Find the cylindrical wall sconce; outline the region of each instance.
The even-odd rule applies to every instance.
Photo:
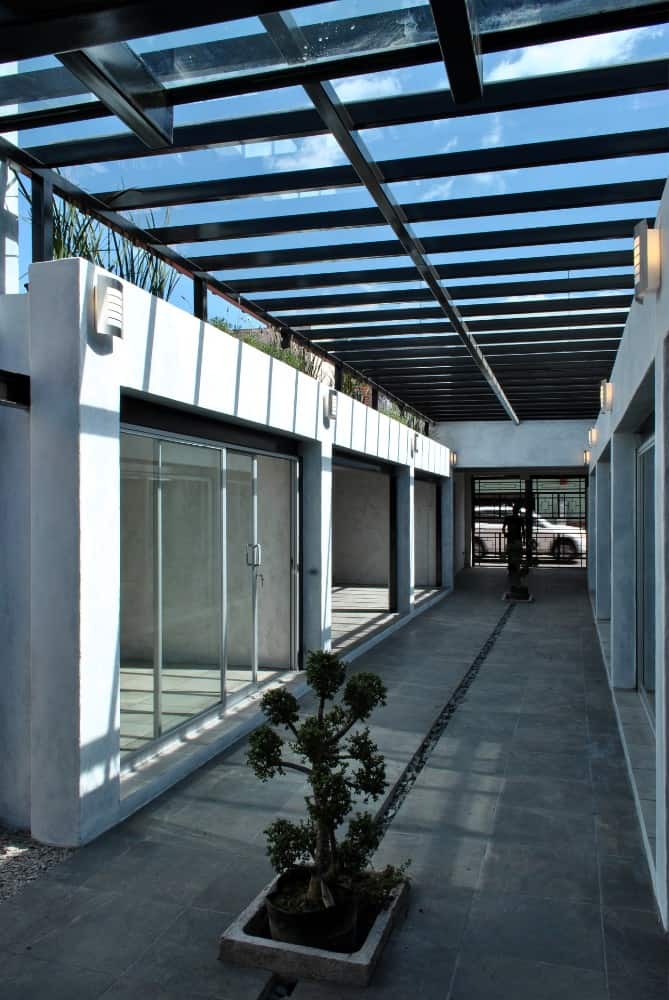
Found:
[[[598,439],[598,431],[597,427],[593,426],[588,431],[588,443],[589,447],[593,447],[596,443]]]
[[[588,466],[590,464],[591,454],[590,450],[589,449],[585,449],[583,453],[583,461],[584,465]]]
[[[453,450],[450,450],[450,465],[454,468],[457,464],[457,452]]]

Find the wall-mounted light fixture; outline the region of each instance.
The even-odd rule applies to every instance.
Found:
[[[326,400],[326,413],[329,420],[336,420],[337,416],[338,402],[338,394],[336,389],[330,388]]]
[[[644,296],[648,293],[655,292],[659,289],[661,280],[661,253],[660,230],[656,228],[650,228],[646,220],[642,220],[634,228],[634,249],[633,253],[634,271],[634,297],[637,302],[643,302]]]
[[[94,299],[96,332],[101,335],[123,337],[123,285],[120,279],[106,275],[98,275],[96,283]]]
[[[606,413],[611,412],[613,405],[613,383],[604,379],[600,383],[600,407],[602,411]]]
[[[591,454],[590,450],[589,449],[585,449],[583,453],[583,461],[584,465],[588,466],[590,464]]]
[[[598,439],[598,431],[597,427],[593,426],[588,431],[588,443],[589,447],[593,447],[596,443]]]
[[[457,464],[457,452],[453,450],[450,450],[450,465],[454,468]]]
[[[417,455],[420,451],[421,444],[419,432],[415,432],[413,438],[413,453]]]

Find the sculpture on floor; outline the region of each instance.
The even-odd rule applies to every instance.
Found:
[[[510,589],[505,595],[505,599],[522,600],[529,601],[531,598],[527,587],[523,580],[529,571],[527,562],[523,567],[523,555],[527,542],[527,534],[525,520],[520,511],[520,504],[514,503],[511,514],[505,517],[502,528],[502,534],[506,542],[507,559]]]

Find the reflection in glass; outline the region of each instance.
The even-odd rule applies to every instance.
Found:
[[[236,694],[253,680],[254,642],[253,593],[254,569],[249,563],[253,560],[252,546],[254,539],[254,482],[253,469],[254,461],[251,456],[230,451],[227,455],[226,466],[226,557],[227,613],[226,617],[227,649],[226,689],[231,694]]]
[[[154,713],[154,660],[158,651],[155,623],[155,604],[154,571],[158,461],[158,443],[148,438],[127,434],[121,434],[121,555],[120,674],[121,754],[138,750],[156,736],[157,718]]]
[[[218,449],[165,442],[161,444],[162,626],[163,643],[161,676],[162,696],[161,732],[166,732],[221,701],[222,642],[221,545],[221,455]]]
[[[637,670],[638,684],[651,708],[654,712],[655,680],[655,515],[654,492],[654,446],[652,446],[638,455],[638,500],[639,504],[638,521],[638,549],[639,553],[637,593],[638,605],[637,613],[638,629],[638,665]]]

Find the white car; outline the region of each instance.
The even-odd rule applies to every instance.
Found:
[[[557,562],[572,562],[580,558],[584,558],[587,550],[587,534],[585,529],[571,525],[554,523],[534,511],[533,516],[533,550],[536,556],[549,556]],[[506,558],[506,545],[502,530],[504,518],[512,512],[512,506],[490,507],[478,506],[474,510],[473,557],[476,562],[494,556]],[[520,514],[524,515],[524,509],[520,508]]]

